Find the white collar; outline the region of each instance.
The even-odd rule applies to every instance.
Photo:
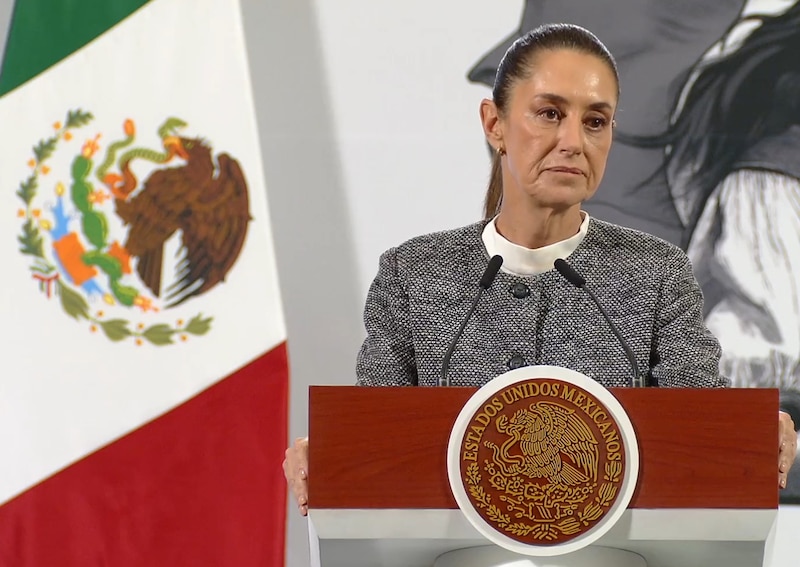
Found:
[[[495,225],[496,217],[487,224],[482,233],[482,240],[489,256],[499,255],[503,257],[502,271],[515,275],[528,276],[543,273],[553,269],[554,261],[559,258],[565,258],[575,251],[583,240],[587,233],[590,217],[587,212],[581,211],[583,219],[578,232],[573,236],[564,240],[536,249],[530,249],[515,244],[509,241],[498,232]]]

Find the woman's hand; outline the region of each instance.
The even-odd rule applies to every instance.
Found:
[[[288,484],[295,498],[301,514],[305,516],[308,512],[308,437],[296,439],[294,445],[288,448],[285,453],[285,459],[283,462],[284,473]]]
[[[785,488],[787,483],[788,473],[794,461],[797,450],[797,435],[793,421],[789,414],[785,412],[779,412],[779,459],[778,463],[779,475],[779,488]]]

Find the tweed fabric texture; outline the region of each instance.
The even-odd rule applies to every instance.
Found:
[[[641,373],[653,376],[662,387],[726,387],[730,382],[719,374],[720,345],[703,323],[703,297],[686,254],[679,248],[655,236],[591,218],[586,238],[566,260],[583,276],[634,351]],[[462,228],[419,236],[385,252],[380,258],[379,271],[369,290],[364,313],[367,336],[356,358],[357,384],[370,386],[437,385],[445,352],[474,298],[489,258],[480,237],[486,220]],[[501,272],[482,297],[453,354],[448,374],[452,386],[479,386],[518,365],[556,365],[579,371],[607,387],[627,386],[632,371],[620,345],[586,292],[571,285],[554,270],[532,276],[522,276]],[[529,293],[520,293],[520,283]]]

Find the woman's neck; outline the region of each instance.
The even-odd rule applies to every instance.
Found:
[[[513,243],[526,248],[534,249],[553,244],[567,239],[577,234],[580,228],[583,218],[579,204],[564,211],[555,211],[551,209],[538,209],[530,211],[521,212],[517,210],[509,210],[502,208],[495,222],[496,230],[506,239]]]

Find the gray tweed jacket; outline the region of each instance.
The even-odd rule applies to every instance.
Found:
[[[677,247],[654,236],[591,218],[586,238],[566,260],[584,277],[632,347],[641,372],[656,379],[661,387],[725,387],[730,382],[719,374],[720,345],[703,323],[703,297],[686,255]],[[385,252],[381,257],[379,271],[370,288],[364,314],[367,336],[357,357],[357,376],[359,385],[437,385],[446,349],[470,307],[489,258],[480,237],[486,221],[461,228],[417,237]],[[452,386],[479,386],[510,369],[523,365],[557,365],[577,370],[607,387],[628,385],[631,369],[622,349],[588,295],[570,284],[554,270],[526,278],[501,272],[482,298],[456,347],[448,373]]]

